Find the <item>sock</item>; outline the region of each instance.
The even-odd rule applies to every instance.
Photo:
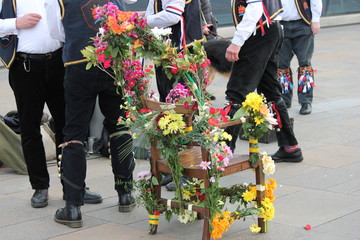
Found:
[[[298,145],[293,145],[295,146],[284,146],[284,150],[287,152],[292,152],[296,150],[297,148],[298,150]]]

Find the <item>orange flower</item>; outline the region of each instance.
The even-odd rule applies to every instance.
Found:
[[[263,115],[268,115],[270,112],[267,106],[268,105],[263,104],[265,105],[261,105],[260,108],[260,113]]]
[[[108,18],[108,25],[113,32],[117,34],[121,34],[123,31],[121,26],[117,24],[117,20],[114,17],[110,16]]]
[[[134,25],[126,21],[122,23],[121,26],[121,27],[124,32],[131,31],[134,27]]]
[[[119,21],[123,22],[127,20],[134,14],[133,12],[125,11],[118,11],[116,12],[117,18]]]
[[[143,43],[140,39],[136,39],[133,43],[134,43],[133,48],[137,48],[142,46],[143,44]]]

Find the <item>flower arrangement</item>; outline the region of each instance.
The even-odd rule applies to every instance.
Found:
[[[272,126],[277,124],[277,120],[273,117],[274,115],[270,110],[265,98],[262,94],[252,92],[247,95],[245,100],[242,104],[242,107],[235,113],[234,118],[242,118],[243,122],[242,129],[243,127],[244,137],[249,138],[251,156],[250,157],[250,163],[255,164],[259,159],[260,155],[258,151],[258,142],[257,140],[263,136],[265,132],[272,128]]]
[[[156,233],[157,220],[161,210],[166,212],[166,218],[169,219],[173,213],[179,215],[179,220],[184,223],[195,220],[196,216],[191,209],[183,209],[184,202],[195,205],[207,207],[210,211],[211,235],[214,239],[221,238],[222,233],[228,229],[233,221],[251,215],[258,215],[269,221],[274,215],[274,209],[272,205],[274,184],[266,186],[266,196],[259,206],[247,207],[256,197],[256,187],[251,185],[238,188],[226,189],[220,186],[219,181],[226,166],[230,163],[233,153],[226,143],[231,140],[231,136],[220,128],[221,124],[237,119],[243,119],[243,126],[245,134],[255,140],[276,122],[269,110],[264,97],[255,93],[251,93],[247,96],[242,108],[235,114],[234,119],[229,119],[228,114],[230,106],[223,109],[214,108],[206,105],[207,95],[206,88],[209,84],[207,68],[210,63],[200,41],[193,42],[189,47],[181,50],[174,48],[165,37],[171,33],[158,29],[150,30],[145,19],[141,19],[137,13],[119,11],[111,2],[103,6],[95,7],[93,11],[94,20],[100,22],[101,28],[98,34],[93,39],[94,44],[82,50],[83,55],[88,59],[87,69],[95,65],[114,78],[115,83],[119,86],[126,101],[121,107],[127,110],[126,117],[119,117],[119,123],[127,125],[133,132],[134,140],[140,136],[146,136],[150,142],[157,141],[160,152],[169,165],[176,186],[175,199],[181,207],[176,210],[167,208],[158,204],[154,187],[159,184],[156,178],[149,172],[141,172],[134,186],[139,193],[137,197],[138,204],[145,207],[149,214],[150,234]],[[168,103],[162,111],[155,111],[145,108],[140,97],[152,98],[155,94],[149,90],[149,81],[153,73],[153,66],[143,66],[140,58],[151,58],[156,66],[162,66],[169,78],[175,79],[177,83],[166,99]],[[179,152],[186,148],[189,142],[195,142],[209,153],[209,158],[198,165],[208,173],[209,185],[205,187],[200,180],[194,179],[181,189],[180,184],[183,168],[180,163]],[[253,164],[263,164],[265,174],[274,174],[275,166],[269,156],[255,152],[250,159]],[[187,125],[184,115],[174,111],[175,104],[182,104],[184,109],[192,109],[192,126]],[[234,213],[224,209],[227,199],[232,203],[240,203],[238,208]],[[258,230],[258,226],[252,225],[251,230]],[[257,148],[257,143],[253,143],[253,148]]]
[[[101,27],[97,35],[93,39],[93,46],[88,46],[81,51],[84,56],[88,60],[87,69],[88,69],[95,65],[113,77],[118,86],[125,86],[123,64],[133,56],[133,58],[139,60],[140,57],[147,58],[152,58],[155,56],[161,55],[165,47],[162,41],[155,36],[148,26],[145,19],[139,17],[137,12],[120,11],[117,6],[110,2],[102,6],[95,7],[92,12],[95,22],[100,22]]]
[[[156,233],[160,211],[158,208],[158,205],[156,195],[154,192],[154,186],[159,184],[156,177],[152,176],[152,173],[149,171],[142,171],[138,173],[138,178],[134,186],[139,192],[139,197],[135,198],[138,205],[145,207],[147,211],[149,214],[149,233],[154,234]]]

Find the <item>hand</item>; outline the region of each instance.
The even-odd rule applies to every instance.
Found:
[[[241,47],[234,44],[230,44],[226,51],[226,54],[225,55],[226,59],[230,62],[234,62],[238,60],[239,60],[239,54]]]
[[[311,22],[311,28],[313,35],[315,35],[320,32],[320,23],[318,22]]]
[[[144,17],[146,12],[144,11],[139,11],[137,12],[139,17],[142,18]]]
[[[35,27],[39,22],[42,17],[41,16],[41,15],[34,13],[29,13],[21,17],[16,19],[16,28],[19,29],[26,29]]]
[[[210,33],[210,32],[209,28],[205,26],[204,28],[203,26],[203,32],[205,35],[209,35]]]

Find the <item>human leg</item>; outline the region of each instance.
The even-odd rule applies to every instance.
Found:
[[[258,91],[264,94],[264,95],[268,101],[272,102],[273,109],[277,117],[278,121],[278,131],[276,131],[277,134],[278,144],[280,148],[273,156],[273,159],[278,162],[283,161],[287,161],[298,162],[303,160],[302,155],[301,149],[298,147],[298,143],[294,133],[285,102],[281,96],[281,87],[279,83],[276,78],[277,74],[277,70],[278,66],[277,61],[282,39],[282,32],[280,28],[278,28],[278,39],[273,47],[273,52],[271,53],[262,77],[258,87]],[[276,28],[272,30],[274,30],[276,35]]]
[[[258,87],[268,63],[270,57],[276,44],[278,44],[279,38],[275,30],[279,29],[271,25],[264,36],[262,36],[259,29],[256,35],[249,38],[242,47],[240,53],[238,61],[234,62],[231,75],[226,90],[226,98],[232,106],[228,116],[232,117],[245,99],[247,94],[254,91]],[[234,152],[236,142],[240,131],[240,125],[236,125],[234,126],[228,127],[224,130],[232,135],[232,141],[227,143]],[[276,22],[272,24],[279,25]],[[280,87],[279,83],[276,84]],[[275,73],[276,75],[276,68]]]
[[[64,224],[70,227],[81,227],[82,223],[80,207],[84,202],[85,181],[86,173],[86,161],[84,144],[88,131],[92,112],[96,99],[96,88],[94,85],[97,79],[97,73],[92,69],[86,71],[84,64],[66,66],[66,72],[64,82],[66,108],[65,113],[66,123],[64,129],[64,142],[62,148],[62,157],[61,161],[62,173],[62,178],[64,185],[66,206],[58,210],[55,215],[55,221],[59,223]]]
[[[311,63],[311,59],[313,54],[314,48],[314,35],[312,34],[311,27],[302,21],[297,22],[297,34],[294,39],[293,48],[298,60],[299,65],[298,72],[298,100],[302,107],[299,114],[307,114],[311,113],[311,105],[313,98],[313,89],[315,85],[313,71]]]
[[[292,47],[293,41],[291,34],[292,30],[292,22],[282,22],[284,34],[284,38],[279,55],[278,77],[282,88],[282,97],[285,101],[288,108],[292,107],[291,106],[293,94],[293,78],[290,64],[294,54]]]
[[[35,191],[35,192],[31,200],[32,207],[43,207],[47,206],[47,190],[49,187],[49,174],[47,168],[45,152],[40,131],[40,125],[45,101],[44,98],[44,80],[47,72],[43,61],[26,59],[27,63],[30,64],[31,68],[26,70],[23,65],[25,58],[16,57],[9,71],[9,79],[10,85],[14,92],[17,107],[19,115],[20,122],[21,140],[22,148],[27,167],[30,182],[33,189],[40,190],[42,194],[39,194],[39,191]]]

